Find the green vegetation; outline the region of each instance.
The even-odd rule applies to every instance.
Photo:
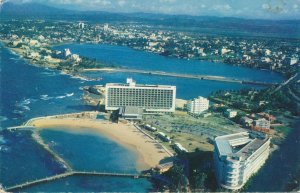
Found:
[[[293,84],[282,89],[274,93],[272,91],[276,88],[271,88],[260,90],[255,90],[245,89],[237,91],[218,91],[214,93],[210,96],[210,100],[214,101],[218,103],[222,103],[229,107],[239,109],[248,113],[255,113],[271,111],[274,112],[289,112],[295,116],[300,116],[300,103],[296,100],[293,97],[287,90],[290,88],[295,89],[294,87],[300,87],[295,84]]]
[[[86,57],[82,57],[80,62],[77,63],[71,60],[72,59],[61,60],[61,61],[57,67],[58,70],[63,70],[63,69],[72,71],[73,72],[77,72],[83,69],[96,68],[113,67],[115,66],[111,65],[107,65],[103,63],[97,62],[96,59],[91,59]]]
[[[120,111],[116,110],[112,112],[110,116],[110,120],[115,123],[117,123],[119,120],[119,112]]]
[[[191,153],[187,153],[181,156],[180,157],[180,162],[175,165],[168,171],[162,175],[166,177],[170,180],[171,184],[171,191],[187,191],[187,179],[189,182],[189,186],[191,190],[196,192],[211,191],[215,191],[218,189],[216,180],[214,175],[213,168],[213,153],[208,151],[198,151]]]
[[[188,183],[185,176],[184,171],[184,170],[183,166],[178,165],[174,165],[169,171],[163,174],[166,177],[170,180],[171,184],[170,190],[173,191],[178,191],[183,192],[187,191],[187,187]]]
[[[207,151],[195,151],[195,152],[187,154],[186,156],[189,164],[189,176],[191,190],[192,189],[196,191],[216,191],[217,187],[217,183],[215,177],[213,169],[213,152]]]
[[[281,133],[285,136],[286,136],[291,132],[292,128],[288,126],[278,126],[274,127],[277,132],[280,133]]]

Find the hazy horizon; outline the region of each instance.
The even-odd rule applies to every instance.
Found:
[[[21,4],[26,3],[38,3],[58,8],[68,9],[68,10],[91,11],[102,11],[116,13],[148,13],[157,14],[180,15],[203,16],[230,17],[249,19],[270,19],[274,20],[296,19],[300,19],[300,0],[260,0],[244,1],[222,0],[190,0],[186,1],[180,0],[154,0],[150,1],[128,0],[93,0],[95,1],[79,0],[74,1],[68,0],[0,0],[1,4],[8,2]]]

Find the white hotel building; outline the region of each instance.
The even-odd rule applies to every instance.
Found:
[[[188,101],[187,106],[188,111],[193,114],[200,114],[205,111],[208,110],[209,106],[209,100],[203,97],[199,96],[199,97],[194,99],[190,101]]]
[[[160,85],[145,85],[137,84],[129,77],[126,84],[116,83],[110,83],[106,84],[106,88],[105,109],[108,110],[116,110],[122,107],[130,106],[133,107],[139,107],[143,108],[147,112],[175,112],[176,90],[176,86]]]
[[[215,142],[214,158],[215,168],[216,177],[219,185],[224,188],[232,190],[237,190],[243,187],[243,186],[252,175],[258,171],[265,162],[269,155],[270,138],[262,134],[243,132],[239,133],[216,137]]]

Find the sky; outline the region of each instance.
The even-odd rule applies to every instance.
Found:
[[[238,17],[244,18],[275,19],[300,19],[300,0],[0,0],[0,2],[11,2],[20,3],[35,2],[63,8],[81,10],[92,10],[114,12],[142,12],[149,13],[178,14],[202,16]]]

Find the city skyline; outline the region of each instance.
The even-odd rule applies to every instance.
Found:
[[[1,0],[2,3],[8,2],[15,3],[39,3],[60,8],[84,11],[99,11],[116,12],[133,13],[138,12],[177,15],[209,16],[230,17],[257,19],[298,19],[300,16],[299,6],[300,8],[300,0],[262,0],[244,1],[222,0],[215,0],[211,1],[205,0],[191,0],[187,1],[177,0],[157,0],[149,1],[127,0],[97,0],[93,1],[79,0],[74,1],[66,0],[48,0],[50,1],[42,0]]]

